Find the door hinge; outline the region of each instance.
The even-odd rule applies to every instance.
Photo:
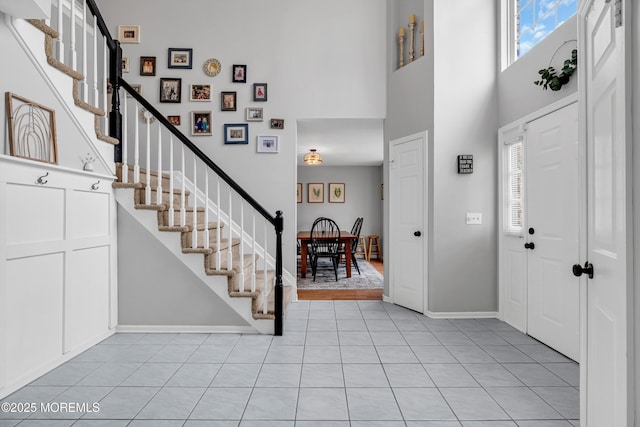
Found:
[[[622,4],[622,0],[615,0],[614,10],[615,22],[615,27],[617,28],[622,26],[623,24]]]

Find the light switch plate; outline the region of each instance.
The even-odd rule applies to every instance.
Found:
[[[480,213],[468,213],[470,212],[466,213],[466,224],[469,225],[478,225],[482,224],[482,214]]]

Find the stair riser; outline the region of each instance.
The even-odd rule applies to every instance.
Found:
[[[187,232],[182,232],[181,243],[183,248],[189,248],[193,247],[193,234],[192,230]],[[214,230],[210,230],[209,241],[209,247],[216,251],[217,249],[217,230],[213,229]],[[204,248],[204,241],[205,243],[204,235],[204,231],[197,231],[197,247]],[[228,239],[226,239],[226,236],[221,236],[221,241],[220,250],[225,252],[228,248]]]
[[[143,187],[142,189],[135,189],[134,199],[137,204],[143,204],[156,205],[157,199],[157,192],[152,188],[148,203],[146,200],[146,191]],[[180,209],[182,201],[181,200],[181,195],[174,193],[173,198],[173,203],[174,209]],[[169,205],[170,197],[170,193],[163,193],[162,198],[162,204]],[[189,197],[185,197],[185,208],[189,206]]]
[[[151,170],[150,182],[151,186],[155,188],[158,182],[157,172]],[[133,165],[128,165],[128,183],[135,183],[134,176]],[[162,182],[163,188],[170,188],[170,178],[167,173],[163,173]],[[147,181],[146,171],[141,168],[140,173],[139,183],[146,183]],[[122,175],[121,166],[119,165],[116,172],[119,181],[122,182]],[[177,181],[174,180],[174,187],[177,186]]]
[[[168,210],[163,211],[158,211],[158,224],[161,226],[169,226],[169,219],[170,215]],[[180,207],[174,205],[174,221],[173,226],[180,226],[180,218],[181,216]],[[193,211],[185,211],[185,225],[193,225]],[[204,224],[205,219],[205,215],[204,211],[197,211],[197,224]]]

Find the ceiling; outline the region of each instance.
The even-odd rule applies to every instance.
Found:
[[[304,155],[308,153],[310,149],[315,148],[322,157],[323,161],[322,166],[380,166],[383,162],[383,119],[302,119],[297,121],[297,166],[304,166]]]

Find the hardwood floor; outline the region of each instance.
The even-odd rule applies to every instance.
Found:
[[[382,300],[383,289],[367,290],[362,289],[358,290],[353,289],[351,290],[301,290],[299,288],[297,292],[299,300]],[[370,262],[380,274],[384,275],[384,268],[382,260],[371,259]]]

